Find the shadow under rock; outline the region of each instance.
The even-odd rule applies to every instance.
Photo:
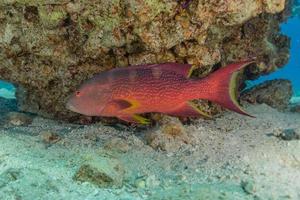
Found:
[[[0,98],[0,114],[2,115],[4,113],[9,112],[13,112],[18,111],[17,104],[17,103],[16,99],[8,99],[1,97]]]

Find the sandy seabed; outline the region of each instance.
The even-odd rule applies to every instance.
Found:
[[[24,126],[16,126],[6,123],[0,124],[0,199],[73,199],[103,200],[108,199],[128,200],[143,199],[229,199],[300,199],[300,139],[286,140],[275,136],[278,131],[290,129],[300,132],[300,113],[280,112],[265,105],[247,106],[248,111],[258,118],[251,118],[228,112],[223,116],[214,120],[196,120],[190,125],[185,125],[190,142],[181,146],[177,151],[168,152],[156,150],[144,143],[144,130],[117,128],[100,124],[83,126],[54,121],[38,117],[34,118],[31,124]],[[102,188],[89,182],[75,181],[74,177],[80,167],[86,162],[100,158],[111,159],[122,167],[124,173],[120,173],[114,177],[121,180],[121,185],[114,187]],[[48,132],[59,135],[59,139],[46,143],[45,138]],[[118,137],[118,145],[106,145],[112,143]]]

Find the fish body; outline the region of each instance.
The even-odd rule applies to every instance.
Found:
[[[242,114],[248,115],[239,105],[235,99],[235,92],[237,71],[252,63],[252,61],[246,61],[232,64],[220,69],[208,76],[202,79],[191,79],[190,75],[193,69],[191,65],[187,64],[169,63],[133,66],[125,68],[116,68],[96,75],[92,78],[84,83],[70,98],[66,107],[75,112],[90,116],[98,116],[117,117],[128,122],[141,123],[146,124],[150,122],[138,114],[154,112],[162,113],[174,116],[191,117],[197,117],[207,115],[201,111],[190,101],[196,99],[206,99],[220,104],[226,108]]]

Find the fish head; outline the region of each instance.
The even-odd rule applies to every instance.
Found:
[[[77,89],[69,98],[66,104],[66,108],[74,112],[89,116],[102,116],[101,112],[104,108],[110,97],[110,91],[107,85],[105,84],[97,84],[93,82],[87,82]]]

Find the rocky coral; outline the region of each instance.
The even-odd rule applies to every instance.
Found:
[[[289,55],[289,39],[279,33],[279,24],[284,14],[275,14],[282,12],[287,4],[284,0],[266,0],[258,1],[246,0],[220,1],[214,0],[210,1],[198,0],[192,1],[185,9],[181,6],[184,1],[166,0],[115,0],[111,1],[99,0],[84,1],[74,0],[43,0],[6,0],[0,2],[0,78],[14,83],[19,86],[17,92],[20,109],[49,117],[57,117],[71,120],[75,115],[67,111],[64,106],[67,96],[86,79],[99,72],[118,66],[123,67],[140,63],[187,62],[196,65],[199,69],[199,76],[204,76],[211,72],[214,68],[227,63],[251,57],[257,57],[258,67],[250,69],[247,75],[249,79],[258,75],[272,72],[286,63]]]
[[[250,89],[245,91],[242,95],[241,99],[250,103],[264,103],[274,108],[281,110],[288,108],[289,102],[292,96],[292,85],[290,81],[289,80],[277,79],[279,80],[275,80],[267,81]]]
[[[186,144],[192,144],[193,142],[193,136],[189,135],[179,119],[174,117],[164,116],[166,117],[162,117],[159,121],[159,125],[156,129],[152,129],[148,131],[146,131],[145,139],[147,144],[153,148],[155,149],[164,151],[169,152],[175,152],[179,150],[180,148]]]
[[[300,140],[300,130],[294,129],[278,129],[274,130],[274,131],[273,135],[283,140],[289,141],[294,140]]]
[[[25,126],[31,124],[33,119],[32,120],[32,116],[29,115],[24,113],[16,112],[9,112],[6,117],[7,122],[12,125],[17,126]]]

